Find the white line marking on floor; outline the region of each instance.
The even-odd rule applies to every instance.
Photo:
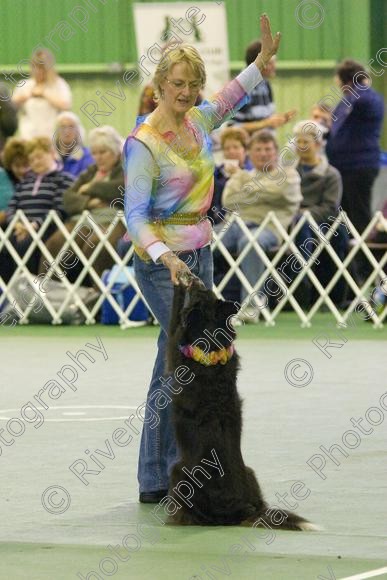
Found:
[[[387,567],[383,567],[385,568],[380,568],[372,571],[366,572],[351,576],[339,579],[340,580],[363,580],[374,577],[381,576],[382,574],[386,574],[387,576]]]
[[[126,420],[128,416],[90,417],[85,416],[86,412],[79,412],[76,410],[85,409],[113,409],[130,411],[131,410],[136,410],[139,406],[107,405],[78,405],[76,406],[50,406],[48,410],[41,406],[35,406],[39,411],[43,411],[45,422],[85,422],[108,421]],[[11,408],[9,409],[0,409],[0,421],[7,421],[11,419],[13,413],[20,413],[20,409],[16,408]],[[67,409],[72,409],[76,411],[72,412],[62,412],[62,417],[52,418],[46,417],[46,414],[53,410],[64,410]],[[64,415],[84,415],[80,418],[63,418]],[[12,414],[10,416],[6,416],[7,412]]]

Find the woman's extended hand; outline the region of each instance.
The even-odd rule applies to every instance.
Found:
[[[179,258],[174,252],[170,251],[161,255],[160,259],[164,266],[166,266],[170,271],[171,276],[171,280],[174,285],[182,284],[184,286],[189,286],[191,282],[190,278],[192,273],[186,263]]]
[[[265,14],[260,16],[261,40],[261,45],[262,43],[261,51],[258,55],[255,61],[256,66],[261,70],[265,67],[271,58],[277,53],[279,46],[281,35],[278,31],[273,38],[271,30],[269,17]]]
[[[294,118],[294,117],[297,113],[297,109],[293,109],[289,111],[284,113],[278,113],[271,116],[271,117],[267,118],[267,126],[275,128],[278,128],[282,126]]]

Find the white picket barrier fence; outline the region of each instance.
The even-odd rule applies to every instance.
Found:
[[[229,270],[214,289],[217,296],[224,297],[222,292],[234,273],[250,296],[255,295],[269,277],[285,290],[273,309],[263,307],[258,298],[254,299],[267,325],[273,325],[284,306],[289,302],[300,320],[302,326],[310,326],[314,316],[322,304],[326,305],[338,325],[345,324],[351,315],[360,307],[368,311],[375,328],[382,326],[387,314],[387,307],[377,314],[370,299],[370,290],[378,284],[387,295],[387,276],[384,268],[387,260],[386,249],[378,262],[367,244],[366,239],[376,224],[385,221],[380,211],[376,213],[361,236],[344,213],[319,233],[319,227],[309,212],[305,212],[290,232],[285,231],[274,212],[270,212],[254,234],[237,215],[232,214],[230,219],[218,233],[214,232],[212,251],[218,250],[229,265]],[[108,239],[112,227],[120,220],[125,225],[123,216],[119,216],[105,231],[94,222],[88,211],[84,212],[70,233],[55,212],[51,210],[37,233],[19,209],[5,231],[0,228],[0,253],[5,248],[16,264],[16,270],[7,286],[0,276],[0,325],[6,321],[2,319],[1,310],[7,302],[14,306],[18,324],[28,324],[31,311],[37,306],[37,299],[17,301],[12,291],[13,282],[22,274],[31,286],[31,297],[38,283],[41,289],[39,293],[40,306],[44,305],[50,314],[52,324],[61,324],[63,314],[70,303],[76,305],[83,314],[86,324],[94,324],[103,301],[107,300],[117,315],[122,328],[138,326],[138,322],[131,321],[129,317],[140,299],[144,300],[133,275],[126,267],[134,254],[132,246],[122,260]],[[67,278],[65,269],[49,252],[42,239],[48,228],[54,224],[66,239],[61,251],[69,250],[83,265],[82,271],[73,285]],[[252,247],[260,257],[266,268],[253,288],[240,269],[241,261]],[[248,241],[239,256],[231,256],[222,241],[227,228],[234,221],[238,222]],[[323,287],[311,268],[324,248],[336,265],[336,271],[327,286]],[[277,227],[283,238],[283,243],[269,257],[255,239],[270,222]],[[316,231],[316,246],[307,261],[303,260],[295,242],[298,232],[306,222]],[[342,275],[354,296],[345,311],[339,311],[328,294]],[[108,284],[104,284],[92,265],[103,247],[107,250],[117,267]],[[18,220],[24,224],[33,239],[25,255],[21,258],[10,241],[14,225]],[[309,311],[305,311],[295,297],[295,291],[304,278],[308,277],[319,296]],[[348,252],[343,262],[329,242],[342,222],[353,238]],[[123,275],[135,291],[135,295],[124,311],[111,292],[112,288],[118,277]],[[362,285],[358,286],[351,272],[351,265],[358,250],[363,250],[372,270]],[[55,271],[67,291],[63,302],[56,310],[50,300],[49,290],[44,291],[44,285],[48,285]],[[33,252],[37,248],[52,267],[38,281],[35,275],[29,272],[26,265]],[[97,235],[99,240],[87,258],[73,238],[83,227]],[[284,263],[289,263],[291,254],[302,266],[290,286],[286,286],[281,274]],[[87,274],[93,282],[98,293],[90,308],[80,295],[83,282]]]

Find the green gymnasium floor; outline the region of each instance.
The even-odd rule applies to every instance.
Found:
[[[140,435],[134,433],[129,445],[119,447],[112,435],[144,401],[154,356],[157,328],[150,327],[123,331],[113,326],[0,328],[1,357],[0,450],[1,521],[0,536],[0,580],[124,579],[159,580],[220,579],[228,577],[238,579],[287,580],[387,578],[386,501],[387,479],[386,448],[387,420],[386,346],[387,331],[363,322],[336,335],[331,316],[319,314],[311,328],[302,329],[293,314],[284,313],[275,327],[267,328],[262,324],[240,328],[237,346],[243,363],[238,386],[244,401],[243,453],[246,463],[255,470],[269,504],[278,504],[277,493],[292,501],[290,491],[295,482],[303,482],[304,496],[298,496],[296,511],[321,527],[321,531],[307,533],[285,532],[235,527],[177,528],[164,525],[151,514],[152,507],[137,503],[136,465]],[[96,472],[86,477],[87,485],[68,468],[82,460]],[[69,355],[84,348],[94,361],[82,358],[85,370],[79,369]],[[315,337],[324,345],[324,335],[337,345],[329,350],[330,358],[312,342]],[[56,374],[70,377],[69,365],[77,369],[78,378],[71,377],[75,391]],[[331,458],[320,449],[327,449],[339,443],[345,454],[336,449]],[[351,418],[362,419],[363,432],[351,424]],[[27,403],[34,402],[40,411],[39,417]],[[91,454],[102,463],[101,469],[91,460]],[[141,429],[141,422],[137,417],[132,425]],[[36,394],[47,408],[36,403]]]

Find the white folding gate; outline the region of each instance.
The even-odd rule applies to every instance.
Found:
[[[214,289],[217,296],[222,297],[225,286],[234,274],[239,278],[241,284],[256,303],[267,325],[274,325],[281,310],[289,302],[299,318],[302,326],[310,326],[315,314],[323,303],[330,310],[337,324],[345,324],[353,312],[361,310],[368,312],[375,328],[380,327],[387,314],[387,307],[381,312],[376,312],[369,292],[378,284],[383,293],[387,295],[387,276],[384,268],[387,260],[386,248],[381,258],[378,262],[365,240],[377,223],[386,223],[380,211],[375,214],[365,231],[360,235],[343,211],[324,228],[319,227],[308,211],[289,232],[285,231],[274,212],[269,212],[258,229],[253,233],[237,215],[233,214],[219,233],[214,232],[212,250],[218,249],[229,265],[229,270]],[[0,228],[0,252],[5,248],[16,263],[16,270],[7,286],[0,277],[0,323],[5,323],[5,317],[1,317],[1,311],[6,303],[12,304],[18,314],[18,323],[28,324],[31,311],[37,305],[35,300],[17,302],[12,290],[12,283],[21,274],[25,276],[33,291],[39,284],[39,298],[51,315],[53,324],[61,324],[63,313],[70,303],[75,304],[84,315],[86,324],[94,324],[99,310],[104,300],[108,300],[117,315],[122,328],[139,325],[129,318],[138,301],[143,298],[132,274],[126,267],[133,254],[132,246],[122,260],[108,239],[111,229],[117,222],[111,223],[106,232],[94,222],[89,212],[85,211],[70,233],[55,212],[51,210],[37,233],[19,209],[5,231]],[[70,251],[84,266],[74,285],[67,280],[65,267],[52,256],[41,239],[53,223],[66,239],[61,251]],[[259,255],[265,266],[265,270],[253,288],[239,267],[243,258],[252,249]],[[249,241],[238,256],[231,255],[222,241],[228,226],[236,220]],[[312,269],[313,264],[323,249],[327,251],[336,266],[336,272],[326,287],[322,286]],[[275,225],[283,237],[283,243],[268,256],[256,240],[259,234],[270,223]],[[345,311],[339,311],[328,295],[340,277],[344,277],[354,296]],[[296,236],[306,222],[316,231],[314,251],[310,253],[307,261],[303,260],[295,243]],[[10,238],[15,222],[23,222],[33,241],[22,259],[11,244]],[[306,276],[320,295],[309,311],[305,311],[295,297],[295,290]],[[118,267],[105,285],[93,267],[94,261],[104,247]],[[136,294],[124,311],[111,292],[118,277],[124,275]],[[269,276],[284,291],[272,310],[263,305],[258,293]],[[341,222],[352,236],[349,252],[342,262],[330,242]],[[363,252],[371,267],[371,272],[360,288],[351,273],[351,265],[358,250]],[[55,273],[67,290],[63,303],[56,310],[51,304],[49,291],[44,291],[44,285]],[[36,247],[51,266],[40,279],[28,271],[26,265]],[[90,254],[87,258],[75,241],[76,233],[83,232],[82,228],[97,235],[99,241]],[[88,274],[97,288],[98,297],[89,308],[80,295],[83,281]],[[290,286],[286,285],[281,274],[284,263],[292,259],[291,255],[298,259],[299,268]],[[116,220],[121,220],[125,224],[123,216],[117,216]]]

